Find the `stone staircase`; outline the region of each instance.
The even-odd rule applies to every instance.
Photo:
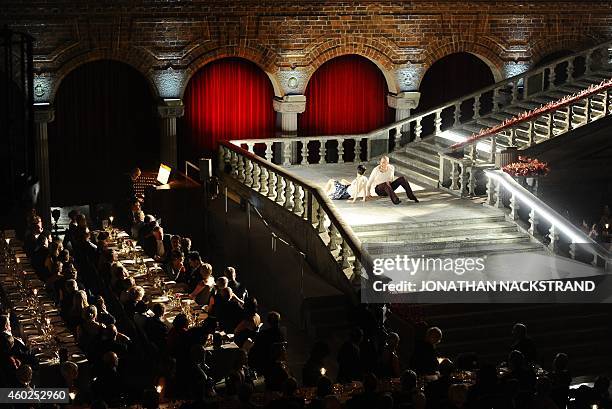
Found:
[[[466,123],[446,129],[437,136],[427,137],[420,141],[408,144],[404,149],[397,150],[389,154],[396,167],[397,172],[418,183],[430,186],[437,187],[439,178],[439,153],[445,151],[449,146],[482,130],[498,125],[504,121],[522,113],[584,90],[590,86],[612,78],[612,69],[607,68],[582,77],[571,83],[562,85],[509,105],[503,107],[497,112],[493,112]],[[552,119],[552,128],[548,124],[549,119],[547,115],[543,115],[535,121],[533,132],[534,143],[539,143],[550,139],[548,135],[549,127],[552,132],[551,138],[567,131],[567,115],[563,112],[556,112]],[[519,150],[529,146],[528,123],[518,125],[514,139],[514,144]],[[586,108],[574,107],[571,119],[571,130],[585,123]],[[508,141],[498,138],[496,144],[498,151],[511,145]],[[481,146],[490,149],[490,141],[481,141]],[[599,102],[603,111],[604,100]],[[485,160],[478,159],[477,162],[485,163]]]
[[[539,251],[543,249],[541,244],[533,241],[529,235],[520,231],[515,224],[505,220],[505,216],[500,211],[499,215],[492,215],[484,214],[478,217],[421,222],[376,224],[353,226],[354,231],[362,243],[381,243],[385,245],[369,247],[368,249],[372,257],[392,257],[397,254],[402,254],[418,256],[440,256],[457,254],[459,248],[462,257],[471,256],[479,256],[503,253],[515,253],[533,251]]]

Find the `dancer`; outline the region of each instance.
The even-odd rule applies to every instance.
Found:
[[[395,178],[394,170],[394,166],[389,164],[389,158],[386,156],[382,156],[378,165],[372,172],[367,183],[366,190],[369,196],[389,196],[394,204],[402,203],[394,191],[400,186],[402,186],[406,192],[407,197],[417,203],[419,202],[414,194],[408,181],[402,176]]]
[[[344,200],[351,199],[351,203],[354,203],[359,196],[363,197],[363,201],[366,201],[367,193],[366,187],[368,179],[364,175],[366,171],[366,167],[360,164],[357,168],[357,177],[351,182],[345,179],[341,179],[340,181],[333,179],[329,179],[324,189],[326,194],[333,200]]]

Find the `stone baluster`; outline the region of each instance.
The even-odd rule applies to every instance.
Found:
[[[473,112],[474,110],[473,119],[479,119],[480,117],[480,113],[481,103],[480,99],[481,95],[480,94],[474,97],[474,99]]]
[[[467,193],[467,184],[468,180],[467,171],[467,167],[465,161],[463,161],[459,163],[460,168],[459,177],[459,182],[460,186],[459,187],[461,196],[465,196]]]
[[[418,117],[416,120],[415,131],[415,137],[414,141],[417,142],[421,141],[422,127],[421,120],[422,122],[422,117]]]
[[[496,135],[492,135],[490,138],[490,146],[491,150],[490,155],[490,163],[493,164],[495,163],[496,151],[497,150],[496,145]]]
[[[476,174],[477,168],[473,163],[469,170],[469,179],[468,183],[469,193],[472,197],[476,195],[475,189],[476,190],[477,181]]]
[[[309,164],[308,159],[308,140],[303,140],[305,141],[302,141],[301,155],[301,159],[300,164],[303,165],[307,165]]]
[[[252,176],[253,169],[253,165],[250,159],[246,157],[245,158],[245,177],[244,184],[249,187],[251,187],[253,182],[253,174]]]
[[[609,94],[609,90],[605,90],[604,92],[603,103],[603,114],[604,116],[608,115],[609,109],[610,111]]]
[[[265,154],[265,159],[270,162],[272,162],[273,156],[273,142],[265,142],[266,147]]]
[[[268,190],[268,185],[269,173],[268,169],[264,166],[260,165],[260,183],[259,192],[265,196],[267,196]]]
[[[284,182],[287,183],[287,181],[285,181],[283,176],[279,173],[277,173],[276,176],[276,193],[275,202],[282,204],[284,199],[284,190],[283,188]]]
[[[317,203],[317,231],[320,235],[321,234],[325,232],[325,213],[323,208],[320,203]]]
[[[330,223],[328,230],[329,239],[328,246],[329,251],[333,253],[333,252],[337,250],[338,246],[339,239],[338,236],[338,231],[334,223]]]
[[[591,120],[591,111],[592,113],[591,107],[591,103],[592,101],[590,97],[587,97],[585,101],[585,124],[588,124]]]
[[[237,176],[239,181],[244,182],[245,182],[246,178],[245,169],[245,162],[246,158],[244,156],[240,155],[238,157],[237,172],[238,172]]]
[[[573,112],[572,105],[571,105],[566,108],[565,131],[568,132],[571,128],[572,130],[572,122]]]
[[[231,169],[231,175],[235,178],[238,174],[238,153],[232,150],[231,153],[230,161]]]
[[[499,112],[499,108],[500,98],[499,90],[500,89],[496,88],[493,90],[492,103],[492,112],[494,113]]]
[[[477,148],[477,142],[473,142],[470,146],[469,151],[469,155],[470,159],[474,162],[476,161],[478,157]]]
[[[509,146],[512,147],[516,146],[516,130],[515,128],[511,128],[508,130],[509,136]]]
[[[531,208],[530,212],[529,213],[529,218],[528,222],[529,224],[528,233],[533,236],[537,236],[537,226],[539,223],[538,217],[536,212],[534,208]]]
[[[496,183],[491,176],[487,178],[486,189],[486,193],[487,197],[486,200],[486,204],[490,206],[493,206],[495,202],[495,185]]]
[[[279,177],[273,171],[269,170],[268,171],[268,183],[267,196],[270,198],[276,198],[277,193],[275,189],[276,185],[276,179]]]
[[[344,163],[344,157],[343,159],[344,151],[344,140],[345,139],[341,138],[339,139],[338,140],[338,163]]]
[[[326,140],[319,140],[320,144],[319,151],[319,164],[326,164]]]
[[[260,173],[261,171],[260,166],[257,162],[253,161],[252,164],[253,164],[252,181],[251,188],[255,190],[255,191],[259,191],[260,185]]]
[[[246,142],[247,150],[248,152],[253,153],[254,153],[254,143],[250,142],[248,142],[247,144]]]
[[[510,201],[510,218],[513,220],[517,220],[519,217],[519,213],[518,213],[520,206],[517,198],[515,193],[514,192],[511,194]]]
[[[550,112],[547,116],[547,138],[549,139],[553,137],[554,137],[554,112]]]
[[[553,224],[551,224],[551,226],[549,230],[548,237],[550,241],[548,245],[549,250],[554,253],[557,254],[559,249],[559,240],[560,238],[557,227]]]
[[[293,183],[290,179],[285,179],[284,200],[283,204],[285,209],[290,210],[293,208],[292,198],[293,188]]]
[[[303,189],[300,185],[296,184],[294,184],[293,199],[293,207],[292,211],[296,214],[303,217],[304,212],[303,199],[302,191]]]
[[[502,186],[501,182],[497,181],[496,180],[495,189],[495,196],[496,198],[495,203],[495,207],[498,208],[502,208],[504,207],[502,193]]]
[[[361,160],[361,138],[357,138],[356,140],[355,138],[355,160],[356,162],[360,162]]]
[[[361,262],[357,256],[355,254],[355,259],[353,263],[352,273],[352,277],[351,278],[353,281],[360,280],[362,275],[362,266]]]
[[[283,166],[287,166],[285,167],[291,166],[291,156],[292,142],[288,141],[284,141],[280,143],[282,143],[283,155]]]
[[[527,143],[530,148],[534,143],[534,121],[529,121],[527,125],[528,125],[527,134],[528,139]]]
[[[351,256],[351,251],[349,246],[347,240],[341,237],[340,251],[339,256],[340,257],[341,269],[344,270],[350,267],[349,257]]]
[[[518,80],[516,80],[510,85],[512,85],[511,100],[511,104],[514,104],[518,102]]]
[[[435,112],[434,125],[435,128],[434,135],[439,135],[441,132],[442,119],[441,116],[441,110],[438,110]]]
[[[454,121],[453,126],[456,127],[460,125],[461,121],[461,102],[458,102],[454,104],[454,109],[453,113],[454,117]]]
[[[459,175],[458,166],[458,162],[451,160],[451,173],[450,171],[451,182],[450,189],[454,191],[458,189],[458,183]]]
[[[556,70],[555,72],[556,65],[553,65],[548,67],[549,71],[549,90],[552,90],[556,89],[556,83],[555,85],[556,77]]]
[[[571,241],[569,245],[569,254],[571,259],[575,259],[576,257],[576,251],[577,249],[576,244],[574,240],[571,240]]]
[[[574,60],[572,59],[570,59],[566,62],[568,62],[566,70],[566,77],[567,75],[566,83],[572,83],[574,79]]]

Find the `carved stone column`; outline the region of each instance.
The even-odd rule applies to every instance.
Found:
[[[35,132],[35,142],[34,146],[35,160],[35,172],[40,184],[40,188],[37,207],[38,214],[42,217],[45,228],[50,228],[51,224],[50,208],[51,204],[50,199],[50,182],[49,163],[48,140],[48,124],[54,120],[54,109],[49,105],[36,105],[34,110]]]
[[[168,99],[163,101],[163,103],[158,106],[158,112],[161,118],[161,145],[160,154],[161,162],[169,166],[175,171],[178,167],[177,141],[176,118],[184,116],[184,105],[180,99]]]
[[[279,118],[282,137],[293,137],[297,136],[298,125],[297,114],[305,112],[306,102],[306,97],[303,95],[289,95],[282,97],[275,97],[273,101],[273,107]],[[291,152],[291,161],[295,162],[297,158],[297,143],[292,143]],[[281,157],[281,164],[283,161]]]
[[[389,94],[387,97],[387,102],[390,107],[395,109],[395,120],[398,121],[409,117],[411,111],[417,107],[420,99],[420,92],[414,91],[407,91],[396,94]],[[402,128],[402,132],[403,136],[409,136],[409,132],[410,130],[408,125],[404,125]]]

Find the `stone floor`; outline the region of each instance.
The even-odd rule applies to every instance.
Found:
[[[407,199],[403,193],[398,193],[402,202],[398,205],[394,205],[389,198],[376,197],[364,203],[359,200],[353,204],[347,201],[337,201],[333,202],[345,221],[352,226],[370,224],[391,223],[406,222],[404,223],[438,220],[467,219],[474,216],[493,215],[501,214],[496,210],[486,208],[479,204],[469,200],[461,199],[440,190],[410,182],[413,190],[421,202],[417,204]],[[343,179],[351,180],[355,178],[355,164],[350,163],[346,164],[329,164],[322,166],[315,165],[307,166],[293,166],[289,168],[291,172],[298,176],[314,183],[323,188],[328,179]],[[368,169],[374,168],[375,164],[368,164]],[[404,192],[400,187],[397,192]],[[369,176],[370,170],[365,173]]]

